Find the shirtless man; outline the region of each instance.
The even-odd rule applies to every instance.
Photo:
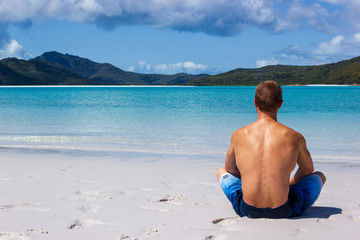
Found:
[[[281,88],[275,81],[266,81],[258,85],[255,91],[255,97],[254,101],[258,116],[256,121],[234,132],[231,138],[231,143],[226,155],[225,166],[219,169],[216,174],[222,188],[227,197],[232,204],[235,211],[238,215],[254,218],[283,218],[299,216],[316,201],[326,179],[323,173],[314,171],[313,163],[304,138],[301,134],[277,122],[277,113],[283,102]],[[291,173],[298,164],[298,168],[294,176],[290,178]]]

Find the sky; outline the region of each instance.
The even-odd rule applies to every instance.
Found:
[[[0,0],[0,59],[12,57],[28,60],[49,51],[55,51],[87,58],[99,63],[109,63],[124,70],[142,73],[172,74],[182,72],[193,74],[205,73],[214,74],[225,72],[238,68],[256,68],[268,65],[316,65],[336,62],[360,56],[360,0],[144,0]]]

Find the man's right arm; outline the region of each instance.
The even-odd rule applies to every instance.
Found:
[[[235,176],[239,178],[241,178],[241,175],[236,163],[235,150],[235,133],[234,133],[231,138],[231,142],[228,150],[226,155],[225,164],[225,170]]]
[[[290,185],[293,185],[304,177],[309,175],[313,173],[314,169],[313,162],[310,153],[307,148],[305,139],[300,133],[299,140],[299,152],[297,160],[298,168],[295,174],[290,180]]]

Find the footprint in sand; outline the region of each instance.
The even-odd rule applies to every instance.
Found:
[[[138,238],[141,239],[146,239],[150,237],[152,237],[152,238],[160,236],[160,235],[157,229],[151,228],[149,229],[143,234]]]
[[[207,240],[215,240],[216,239],[216,235],[211,235],[209,236],[208,236],[204,239]]]
[[[165,202],[176,201],[183,200],[187,199],[187,197],[181,194],[176,194],[178,195],[168,195],[165,197],[157,201],[158,202]]]
[[[183,201],[181,200],[186,200],[187,198],[187,197],[181,194],[176,194],[178,195],[168,195],[165,197],[161,199],[156,201],[157,202],[169,202],[170,204],[177,205],[203,205],[204,203]]]
[[[81,206],[80,209],[82,212],[87,213],[95,213],[99,211],[102,206],[100,205],[90,205],[88,206]]]
[[[299,227],[301,228],[297,228],[296,231],[297,234],[308,233],[309,231],[309,230],[303,227]]]
[[[86,196],[83,196],[79,197],[67,197],[62,199],[66,200],[77,201],[92,202],[97,200],[100,198],[94,197]]]
[[[70,200],[90,202],[95,201],[99,199],[101,199],[102,191],[98,189],[94,189],[92,190],[82,190],[75,192],[77,196],[78,197],[68,197],[64,199],[66,200]],[[106,199],[111,199],[111,197],[103,197]]]
[[[137,240],[137,238],[128,236],[123,234],[118,238],[115,240]]]
[[[60,170],[64,172],[72,170],[72,166],[68,166],[63,169]]]
[[[85,219],[83,220],[77,220],[67,228],[70,229],[78,229],[87,227],[95,225],[113,225],[111,224],[105,223],[101,221],[94,219]]]
[[[97,189],[93,189],[95,190],[87,190],[77,191],[76,194],[81,195],[93,196],[97,196],[102,194],[101,190]]]
[[[221,226],[235,224],[233,223],[239,222],[237,221],[241,218],[237,217],[230,217],[228,218],[222,218],[216,219],[212,221],[213,224],[217,224]]]
[[[28,236],[32,234],[30,233],[14,232],[0,232],[0,239],[3,240],[25,240],[29,239]]]
[[[65,173],[70,171],[73,169],[71,168],[73,167],[69,166],[65,168],[60,170],[60,175],[65,175]]]
[[[186,202],[182,201],[187,199],[187,197],[181,194],[176,194],[178,195],[167,195],[166,197],[162,198],[161,199],[156,201],[157,202],[165,203],[166,202],[175,205],[201,205],[198,203],[191,203],[184,201]]]
[[[82,196],[84,196],[86,198],[93,199],[97,200],[102,198],[107,200],[111,200],[113,198],[110,196],[105,196],[102,190],[100,189],[93,189],[95,190],[91,190],[79,191],[75,193]],[[123,192],[119,191],[118,194],[121,195],[122,193]]]
[[[0,210],[18,211],[33,212],[44,212],[48,211],[47,209],[39,207],[36,207],[40,205],[39,203],[22,203],[20,204],[8,204],[2,205],[0,206]]]
[[[8,182],[14,180],[11,178],[0,178],[0,182]]]
[[[159,237],[160,235],[158,230],[153,228],[151,228],[147,230],[147,231],[137,238],[138,237],[131,237],[127,235],[123,234],[115,240],[146,240],[146,239]]]
[[[360,212],[358,211],[348,211],[350,212],[346,212],[342,213],[350,220],[355,221],[357,222],[360,221]]]
[[[213,220],[212,223],[217,225],[220,229],[220,230],[225,231],[239,231],[239,224],[236,224],[242,219],[239,217],[230,217],[228,218],[221,218]]]
[[[206,237],[205,240],[225,240],[226,238],[226,236],[222,235],[210,235]]]
[[[47,232],[46,230],[41,228],[39,231],[40,234],[48,234],[48,230]]]

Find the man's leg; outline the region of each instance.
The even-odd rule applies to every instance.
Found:
[[[239,211],[239,205],[242,198],[242,186],[241,179],[227,172],[224,167],[220,167],[216,173],[216,175],[219,181],[221,187],[226,196],[231,203],[236,213],[241,216],[245,216]]]
[[[325,175],[321,172],[315,172],[308,176],[303,178],[295,184],[290,187],[289,200],[293,203],[294,216],[298,216],[304,214],[305,210],[311,207],[319,197],[321,191],[326,179]]]
[[[315,172],[311,175],[317,175],[321,178],[322,182],[322,185],[324,185],[326,181],[326,177],[325,176],[322,172],[318,171],[316,172]]]

